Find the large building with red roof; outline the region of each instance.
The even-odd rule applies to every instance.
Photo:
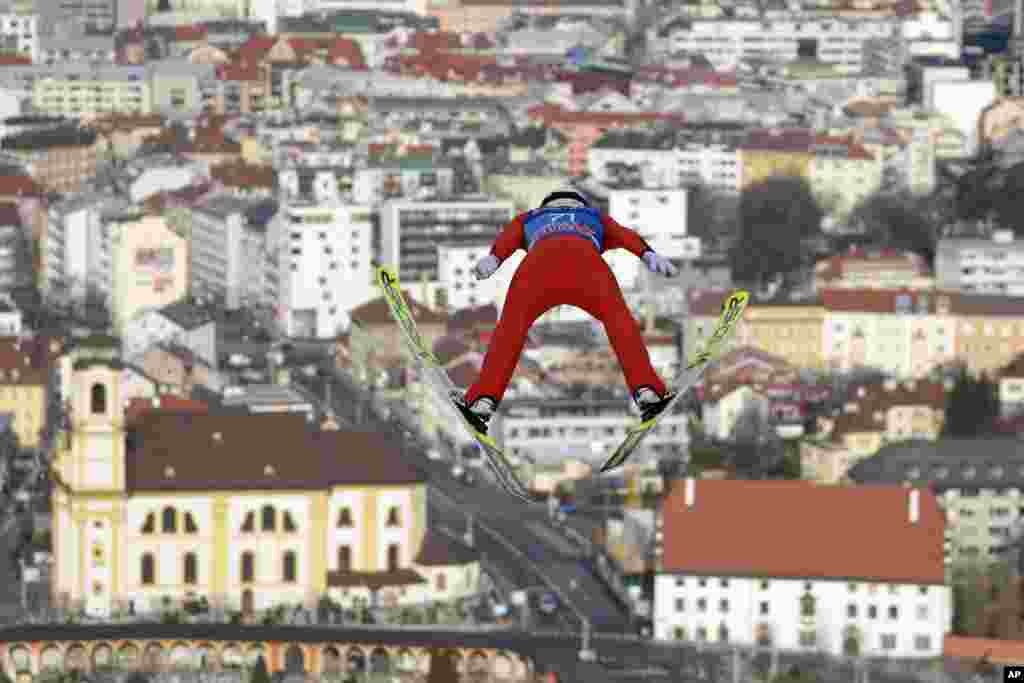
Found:
[[[769,646],[811,652],[924,659],[939,656],[952,625],[952,590],[946,585],[944,557],[945,517],[935,496],[926,490],[892,486],[833,487],[798,481],[688,480],[676,482],[663,503],[660,571],[655,579],[654,628],[656,638]]]

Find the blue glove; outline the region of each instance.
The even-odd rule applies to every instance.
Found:
[[[475,273],[478,280],[486,279],[493,275],[500,265],[498,258],[492,254],[488,254],[487,256],[479,260],[475,267]]]
[[[661,256],[652,250],[648,250],[643,254],[642,258],[649,271],[661,274],[667,277],[673,277],[678,273],[678,269],[667,259]]]

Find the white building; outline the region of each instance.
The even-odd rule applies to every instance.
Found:
[[[950,116],[955,124],[957,129],[965,138],[965,155],[972,158],[977,152],[979,144],[979,121],[981,113],[997,99],[996,84],[991,81],[975,80],[962,82],[950,81],[938,81],[931,85],[933,101],[932,108],[939,113]]]
[[[131,361],[137,360],[148,350],[157,344],[174,343],[186,347],[215,369],[218,364],[216,338],[216,324],[210,311],[184,299],[161,308],[145,311],[136,316],[126,324],[122,334],[122,349],[125,359]]]
[[[3,40],[5,51],[16,51],[19,55],[30,57],[33,63],[37,63],[39,56],[39,34],[38,29],[39,17],[35,14],[0,14],[0,40]]]
[[[1024,296],[1024,242],[1015,240],[1011,230],[994,231],[991,239],[949,238],[939,240],[935,258],[936,286],[940,289],[950,289],[968,293],[983,293],[1013,296]]]
[[[538,463],[561,461],[570,457],[594,464],[599,460],[603,463],[611,453],[625,438],[627,429],[636,424],[638,417],[633,412],[629,400],[625,397],[620,400],[574,400],[543,398],[511,398],[504,400],[491,432],[506,453],[514,457],[529,455]],[[660,453],[683,447],[689,440],[686,414],[673,414],[665,417],[645,441],[642,448],[647,452]]]
[[[447,305],[450,310],[456,310],[478,306],[493,302],[500,311],[503,307],[511,280],[517,268],[525,257],[525,251],[518,251],[503,262],[496,273],[486,280],[477,280],[474,274],[474,267],[478,261],[489,253],[489,245],[438,245],[438,281],[440,286],[446,293]]]
[[[426,277],[426,286],[410,287],[410,294],[420,297],[425,290],[430,300],[419,302],[429,307],[445,302],[452,293],[442,284],[439,266],[439,246],[479,247],[478,256],[486,255],[500,231],[516,214],[514,204],[509,201],[486,200],[445,202],[397,200],[384,203],[380,211],[381,235],[380,263],[396,268],[401,281],[420,284]],[[477,252],[466,253],[467,260],[472,256]],[[450,265],[453,274],[456,265]]]
[[[250,223],[248,215],[253,203],[232,196],[221,194],[207,197],[203,202],[192,207],[191,215],[190,283],[192,290],[222,300],[228,309],[234,310],[244,306],[251,306],[260,300],[263,271],[262,257],[265,247],[265,233],[262,226]]]
[[[688,17],[685,21],[666,19],[661,26],[649,29],[648,40],[657,52],[703,54],[716,69],[732,69],[747,59],[767,58],[791,61],[798,57],[798,52],[836,66],[843,73],[861,72],[863,65],[863,44],[868,40],[893,36],[900,29],[896,23],[888,20],[841,19],[806,16],[781,20],[756,18],[742,19]]]
[[[654,626],[655,638],[757,645],[812,652],[927,659],[941,656],[944,637],[952,628],[952,594],[945,582],[944,547],[945,520],[936,497],[927,491],[896,486],[834,487],[791,481],[689,480],[676,482],[664,503],[661,524],[661,568],[655,579]]]
[[[319,203],[302,201],[284,205],[269,225],[266,248],[271,257],[265,291],[268,303],[275,308],[279,329],[288,337],[333,337],[348,326],[348,311],[376,297],[370,270],[372,229],[370,208],[330,202]]]
[[[687,245],[687,189],[614,189],[609,192],[609,214],[621,224],[639,233],[655,251],[668,258],[683,258],[692,253],[692,245]],[[637,278],[644,265],[634,254],[624,250],[616,250],[605,253],[604,257],[611,267],[622,289],[633,289],[638,285]]]
[[[738,147],[722,139],[714,142],[715,135],[711,133],[709,142],[687,141],[665,145],[662,140],[654,136],[643,137],[611,138],[591,146],[588,152],[588,172],[599,182],[612,182],[612,169],[616,166],[634,166],[641,169],[645,180],[656,187],[676,187],[700,183],[711,190],[731,195],[739,191],[742,178],[742,167]]]
[[[97,282],[109,282],[111,266],[109,244],[105,234],[102,217],[104,203],[101,197],[79,196],[50,205],[44,231],[41,241],[42,247],[39,284],[44,300],[51,304],[63,305],[84,301],[91,285],[95,287]]]

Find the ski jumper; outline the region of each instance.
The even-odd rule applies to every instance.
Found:
[[[541,314],[558,305],[575,305],[603,323],[631,393],[643,386],[650,386],[661,395],[667,390],[651,364],[639,324],[629,309],[611,269],[601,256],[604,251],[623,247],[639,257],[650,248],[638,234],[592,208],[542,208],[520,214],[502,229],[490,252],[501,262],[521,248],[528,252],[513,276],[501,315],[487,351],[478,381],[468,391],[465,397],[468,405],[483,395],[500,402],[517,365],[530,327]]]

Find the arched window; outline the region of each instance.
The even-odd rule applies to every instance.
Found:
[[[255,514],[251,511],[246,514],[241,529],[242,532],[250,532],[254,531],[255,521]]]
[[[283,581],[287,583],[294,583],[296,580],[297,571],[296,554],[292,551],[289,550],[284,553],[283,560]]]
[[[90,410],[93,415],[107,413],[107,397],[106,386],[100,383],[94,383],[91,388],[90,395]]]
[[[351,509],[348,507],[343,507],[339,512],[337,527],[352,527],[353,525],[351,513]]]
[[[153,585],[155,582],[155,567],[154,558],[151,553],[144,553],[141,558],[141,568],[140,566],[141,582],[144,585]]]
[[[272,505],[264,505],[261,511],[261,527],[263,531],[275,531],[275,511]]]
[[[348,545],[343,545],[338,547],[338,571],[351,571],[351,547]]]
[[[184,557],[184,583],[186,584],[193,585],[197,583],[197,559],[196,554],[192,552],[187,552]]]
[[[147,514],[143,525],[141,530],[143,534],[150,534],[154,532],[155,528],[155,514],[151,512]]]
[[[443,572],[439,572],[436,577],[436,589],[439,591],[443,591],[447,590],[447,575]]]
[[[177,531],[176,516],[176,510],[172,507],[168,506],[163,509],[162,514],[162,531],[166,533],[174,533]]]
[[[199,532],[193,516],[191,512],[185,512],[184,520],[184,524],[185,532],[192,534]]]
[[[282,524],[284,532],[295,532],[297,528],[291,515],[290,511],[285,510],[283,513],[283,520]]]
[[[254,554],[250,551],[246,551],[242,553],[241,562],[241,582],[250,583],[254,581]]]
[[[397,507],[390,507],[388,512],[387,521],[386,523],[388,527],[397,527],[401,526],[401,520],[400,509]]]
[[[399,546],[396,544],[389,544],[387,551],[387,571],[395,571],[399,569]]]

